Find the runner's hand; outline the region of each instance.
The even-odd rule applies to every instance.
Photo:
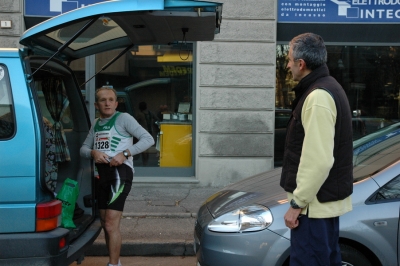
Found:
[[[108,157],[109,156],[104,153],[100,151],[96,150],[92,150],[91,153],[93,159],[95,163],[107,163],[109,162]]]
[[[122,154],[124,153],[119,153],[113,157],[110,162],[110,166],[118,166],[122,164],[126,159],[126,157]]]

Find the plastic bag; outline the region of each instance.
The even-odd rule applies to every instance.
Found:
[[[76,227],[73,221],[74,211],[77,198],[78,198],[79,192],[78,182],[73,180],[69,178],[67,178],[64,182],[62,187],[60,191],[57,195],[57,199],[58,199],[63,202],[62,203],[62,216],[61,227],[68,228],[76,228]]]

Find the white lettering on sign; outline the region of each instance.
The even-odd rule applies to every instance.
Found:
[[[400,5],[400,1],[398,0],[374,0],[375,4],[378,5]]]
[[[391,19],[395,18],[399,19],[400,17],[400,9],[396,10],[389,10],[391,9],[385,10],[379,9],[373,10],[375,9],[370,10],[366,9],[366,10],[361,9],[360,12],[360,18],[373,18],[384,19],[382,18]]]
[[[345,16],[348,18],[374,19],[399,19],[400,17],[400,0],[352,0],[351,5],[344,1],[334,0],[330,0],[338,5],[338,16]],[[379,6],[398,6],[399,9],[393,9],[371,8],[361,8],[364,6],[371,6],[371,3],[378,7]]]
[[[369,5],[371,4],[371,0],[353,0],[352,3],[352,5]]]

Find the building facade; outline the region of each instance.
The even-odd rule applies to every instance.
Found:
[[[111,67],[84,86],[90,114],[94,117],[93,96],[95,88],[105,85],[110,85],[129,96],[121,96],[120,103],[132,102],[133,115],[139,114],[139,103],[145,101],[151,112],[159,115],[158,126],[154,130],[154,138],[158,140],[169,134],[174,137],[173,141],[163,141],[176,144],[171,149],[177,159],[163,161],[163,151],[169,150],[156,145],[149,154],[135,159],[136,171],[135,182],[154,183],[177,183],[219,187],[275,167],[278,143],[278,116],[289,109],[293,98],[291,77],[286,68],[287,43],[295,35],[305,32],[314,32],[322,35],[328,47],[328,65],[333,76],[341,83],[349,97],[354,116],[355,139],[386,125],[396,122],[399,117],[398,66],[400,61],[397,52],[398,38],[394,33],[398,27],[400,13],[386,4],[385,11],[375,6],[354,6],[334,0],[313,1],[261,0],[220,0],[223,4],[221,31],[213,41],[187,44],[184,49],[188,54],[183,53],[181,46],[138,47],[123,56]],[[29,14],[33,0],[5,0],[0,3],[1,22],[10,20],[0,30],[0,47],[18,47],[19,37],[25,29],[49,17]],[[71,64],[81,82],[85,81],[119,51],[115,51],[80,60]],[[71,2],[79,3],[98,2],[94,0],[68,1],[54,0],[51,16],[69,10]],[[184,116],[184,123],[174,123],[175,119],[181,122],[179,114]],[[171,124],[186,125],[177,130]],[[163,59],[157,56],[171,54]]]

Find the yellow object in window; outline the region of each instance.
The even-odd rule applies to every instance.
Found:
[[[160,167],[190,167],[192,164],[192,125],[188,124],[169,124],[162,123],[160,129],[162,133],[160,137]]]

